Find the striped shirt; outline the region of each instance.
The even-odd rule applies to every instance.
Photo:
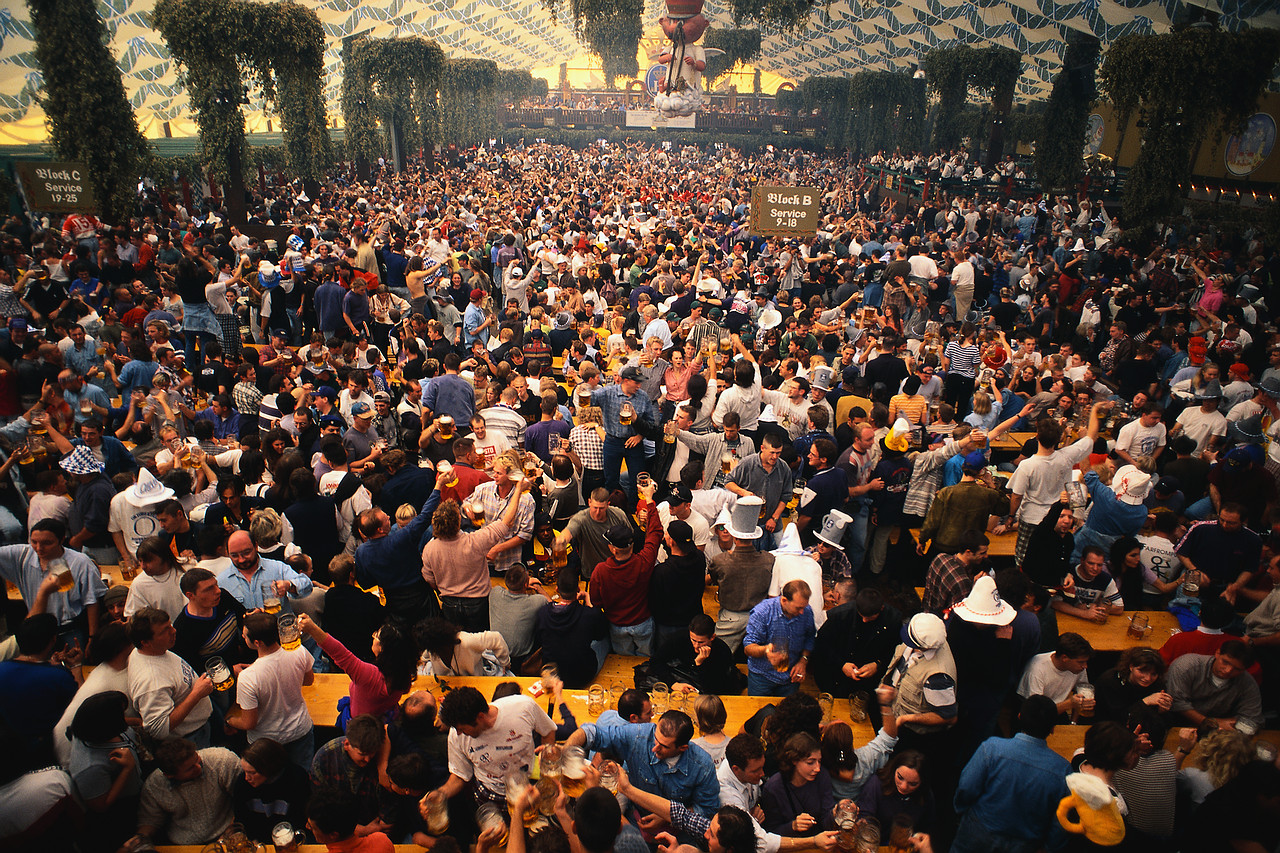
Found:
[[[491,524],[501,519],[509,500],[498,495],[496,482],[485,482],[478,485],[472,493],[471,498],[472,502],[479,500],[483,505],[486,524]],[[532,540],[535,511],[535,501],[529,493],[521,494],[519,507],[512,528],[511,535],[526,541]],[[495,571],[505,571],[521,558],[522,550],[519,546],[499,552],[494,564]]]
[[[503,403],[499,403],[480,411],[485,423],[486,431],[495,431],[505,437],[511,447],[516,447],[523,436],[527,424],[524,416],[513,408]]]
[[[954,341],[946,345],[943,355],[948,359],[949,365],[947,369],[949,373],[972,378],[976,377],[978,366],[981,361],[981,350],[975,345],[963,346]]]

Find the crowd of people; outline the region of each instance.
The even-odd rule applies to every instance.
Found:
[[[1280,842],[1280,776],[1274,747],[1257,734],[1275,719],[1280,671],[1280,529],[1274,528],[1280,457],[1280,340],[1273,317],[1280,257],[1253,234],[1230,239],[1169,228],[1140,252],[1121,242],[1119,221],[1089,199],[881,198],[865,162],[793,151],[631,145],[484,147],[362,181],[345,171],[308,196],[299,181],[254,199],[243,231],[208,199],[197,212],[150,188],[130,222],[8,220],[0,260],[1,575],[13,590],[0,664],[0,725],[9,737],[0,777],[0,836],[9,849],[128,850],[242,837],[282,845],[299,832],[335,851],[386,851],[394,841],[434,849],[731,851],[851,848],[873,834],[903,850],[1273,851]],[[747,224],[755,184],[818,187],[821,223],[802,240],[757,235]],[[579,724],[563,693],[595,684],[608,654],[636,657],[635,679],[595,721]],[[1087,639],[1096,626],[1153,611],[1172,612],[1183,629],[1107,657]],[[329,719],[310,710],[317,672],[351,679]],[[723,699],[743,692],[776,699],[731,732]],[[1083,749],[1066,758],[1049,746],[1054,728],[1084,723]],[[461,676],[495,676],[486,692],[448,681]],[[849,719],[833,714],[829,695],[849,699]],[[542,675],[534,695],[508,676]],[[1013,558],[988,555],[994,541],[1012,544]]]

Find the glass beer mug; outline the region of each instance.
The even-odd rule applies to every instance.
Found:
[[[635,417],[635,410],[630,402],[623,402],[619,411],[619,421],[622,426],[629,426],[633,424]]]

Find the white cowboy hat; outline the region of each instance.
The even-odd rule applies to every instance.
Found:
[[[1132,465],[1125,465],[1118,470],[1112,480],[1111,487],[1121,501],[1134,506],[1141,506],[1150,490],[1151,486],[1151,476]]]
[[[783,318],[781,314],[778,310],[770,308],[761,312],[758,319],[759,326],[763,329],[772,329],[782,324]]]
[[[976,580],[972,589],[967,597],[953,608],[953,613],[965,621],[974,624],[1001,626],[1009,625],[1016,617],[1017,610],[1001,599],[993,578],[988,575],[983,575]]]
[[[137,482],[125,490],[126,501],[136,507],[141,507],[156,503],[175,497],[175,493],[173,489],[166,487],[146,468],[141,468],[139,474]]]

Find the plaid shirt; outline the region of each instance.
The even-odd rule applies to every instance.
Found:
[[[234,407],[242,413],[257,413],[264,394],[253,382],[239,382],[233,388],[232,394]]]
[[[497,484],[493,482],[485,482],[478,485],[472,493],[471,501],[480,500],[484,508],[486,525],[501,519],[508,502],[506,498],[500,497],[497,492]],[[535,503],[532,496],[527,493],[522,495],[513,528],[513,535],[525,541],[532,540],[535,512]],[[522,548],[514,547],[500,552],[494,563],[496,571],[505,571],[521,558]]]
[[[584,468],[597,471],[603,471],[603,442],[593,424],[585,424],[574,427],[571,431],[569,437],[572,448],[581,460]]]
[[[944,553],[936,556],[928,569],[922,604],[925,610],[939,614],[943,613],[965,598],[973,587],[973,572],[957,555]]]
[[[645,391],[637,390],[635,394],[629,397],[622,392],[619,384],[596,389],[591,395],[591,404],[602,409],[603,421],[608,437],[624,440],[638,434],[632,426],[623,426],[620,422],[620,410],[624,400],[629,400],[635,411],[636,417],[656,426],[662,419]]]

